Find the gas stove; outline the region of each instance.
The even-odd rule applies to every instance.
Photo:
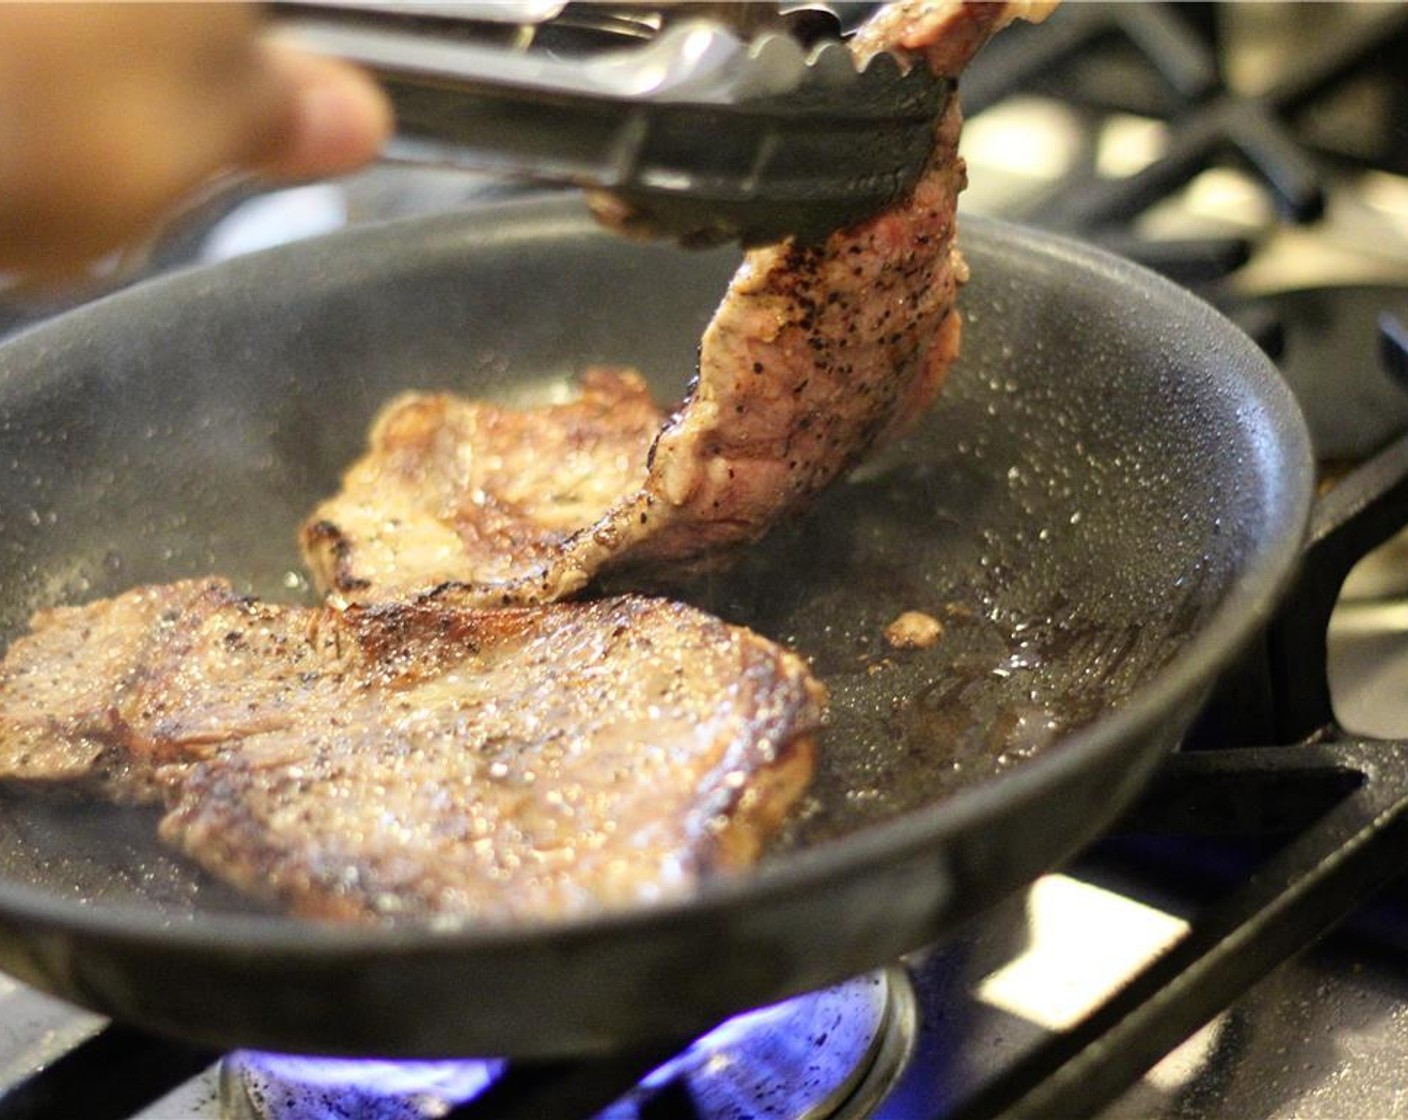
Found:
[[[1109,1118],[1378,1117],[1408,1112],[1400,1071],[1408,1051],[1408,825],[1408,498],[1408,74],[1408,7],[1372,4],[1188,5],[1072,3],[1042,27],[1004,32],[964,80],[971,211],[1031,222],[1129,254],[1195,289],[1245,327],[1274,356],[1305,408],[1325,478],[1302,574],[1279,618],[1220,687],[1185,746],[1112,836],[953,940],[840,987],[735,1019],[683,1050],[528,1067],[487,1060],[441,1063],[351,1063],[249,1053],[220,1056],[116,1026],[0,978],[0,1117],[268,1120],[513,1117],[949,1120],[1097,1115]],[[339,182],[232,200],[162,247],[153,266],[222,258],[358,221],[478,204],[507,188],[460,174],[379,168]]]

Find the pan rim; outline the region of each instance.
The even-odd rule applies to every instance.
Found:
[[[549,947],[656,931],[766,898],[778,901],[848,877],[878,858],[898,859],[938,848],[946,838],[994,815],[1004,803],[1038,797],[1070,775],[1125,747],[1131,736],[1199,694],[1265,622],[1294,574],[1311,515],[1315,475],[1309,436],[1297,403],[1272,362],[1237,328],[1199,297],[1132,262],[1073,239],[989,217],[962,214],[960,243],[1046,259],[1053,266],[1079,271],[1104,284],[1125,286],[1178,310],[1191,326],[1217,336],[1223,353],[1283,438],[1277,449],[1284,471],[1268,500],[1267,521],[1286,528],[1258,542],[1221,601],[1186,644],[1119,709],[1072,733],[1012,770],[955,792],[935,804],[764,863],[743,875],[713,879],[689,897],[569,919],[440,929],[423,926],[346,927],[273,914],[210,912],[178,917],[127,904],[92,905],[20,883],[0,881],[0,919],[137,946],[157,940],[168,949],[194,952],[237,949],[326,965],[384,955],[444,957],[534,944]],[[467,211],[365,224],[316,239],[340,252],[363,255],[408,233],[451,238],[466,225]],[[218,263],[187,267],[110,295],[60,317],[65,320],[98,312],[157,286],[184,286],[211,270],[259,270],[307,252],[304,241]],[[548,197],[495,203],[472,211],[477,220],[500,210],[520,219],[528,212],[542,219],[531,236],[550,238],[591,221],[577,198]],[[11,335],[0,351],[42,336],[48,324],[41,322]]]

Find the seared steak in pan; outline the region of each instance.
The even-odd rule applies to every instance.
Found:
[[[605,473],[621,486],[600,511],[582,506],[575,524],[551,503],[523,502],[520,456],[503,457],[493,436],[480,442],[450,420],[420,441],[427,457],[443,458],[447,443],[467,441],[452,453],[466,465],[458,488],[400,491],[392,502],[380,490],[383,476],[413,473],[405,447],[384,437],[405,422],[402,403],[378,420],[370,452],[348,473],[342,493],[318,507],[303,532],[304,553],[322,589],[368,601],[435,587],[459,601],[487,605],[544,602],[574,595],[599,573],[617,569],[656,586],[722,564],[855,465],[876,445],[915,419],[932,402],[959,347],[960,322],[954,299],[967,271],[955,245],[955,209],[966,171],[956,151],[962,120],[954,98],[936,121],[936,141],[926,171],[908,199],[888,212],[833,234],[818,246],[785,243],[749,252],[702,339],[697,380],[687,401],[658,434],[645,465],[629,478]],[[889,6],[857,34],[853,47],[860,59],[891,48],[954,78],[988,35],[1016,15],[1040,15],[1044,5],[915,0]],[[576,411],[549,408],[514,421],[524,438],[551,451],[584,437]],[[577,458],[567,458],[561,480],[539,469],[531,477],[545,494],[576,492]],[[533,547],[485,559],[480,541],[503,533],[534,541]],[[634,431],[640,413],[628,409],[620,423]],[[614,445],[619,439],[599,427],[597,437]]]
[[[348,470],[342,495],[323,506],[303,529],[303,543],[321,585],[349,597],[384,598],[457,580],[469,569],[489,584],[507,581],[524,568],[553,566],[566,536],[601,517],[644,476],[649,449],[665,418],[640,376],[622,369],[596,368],[585,374],[576,400],[537,409],[517,409],[440,394],[405,393],[386,407],[371,428],[370,453]]]
[[[538,608],[486,611],[419,602],[339,609],[272,605],[237,596],[220,580],[141,588],[110,600],[40,612],[0,665],[0,779],[83,787],[120,800],[163,802],[161,834],[216,875],[296,913],[347,920],[536,920],[649,901],[689,892],[709,872],[746,867],[810,778],[824,695],[799,658],[750,633],[679,604],[631,596]]]

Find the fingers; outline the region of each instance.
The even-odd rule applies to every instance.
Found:
[[[353,67],[330,60],[309,56],[274,41],[267,45],[269,63],[280,73],[289,90],[290,112],[288,129],[275,149],[262,158],[251,160],[251,167],[271,179],[295,181],[349,172],[372,160],[394,127],[391,110],[384,93],[370,77]]]
[[[372,158],[391,127],[390,111],[375,84],[348,66],[303,56],[265,39],[255,9],[241,4],[0,4],[0,269],[57,275],[148,235],[181,200],[219,176],[248,171],[297,180],[348,171]]]

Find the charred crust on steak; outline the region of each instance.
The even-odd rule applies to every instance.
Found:
[[[253,602],[215,580],[147,587],[81,607],[40,612],[0,665],[0,780],[27,787],[73,788],[115,800],[164,805],[160,834],[220,879],[302,915],[346,921],[542,921],[675,897],[696,890],[705,876],[748,866],[811,777],[826,695],[799,658],[758,636],[681,604],[638,596],[502,610],[472,609],[432,599],[310,608]]]

